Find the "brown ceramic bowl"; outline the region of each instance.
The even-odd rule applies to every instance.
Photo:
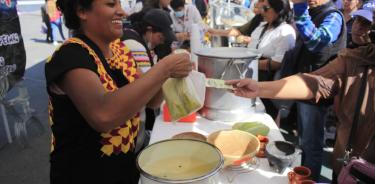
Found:
[[[202,141],[206,142],[207,137],[203,135],[195,132],[184,132],[182,133],[177,134],[173,136],[172,135],[172,139],[189,139]]]
[[[212,132],[208,137],[206,141],[216,146],[222,153],[224,157],[224,166],[232,165],[236,166],[248,161],[255,156],[259,149],[260,145],[258,138],[251,134],[240,130],[221,130],[223,131]]]

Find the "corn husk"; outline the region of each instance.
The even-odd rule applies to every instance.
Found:
[[[240,123],[235,123],[232,127],[232,129],[235,129],[245,131],[252,134],[256,136],[258,135],[267,136],[270,130],[270,128],[262,123],[260,122],[238,122]]]
[[[189,89],[188,81],[184,78],[182,79],[170,78],[163,84],[162,88],[164,97],[168,108],[170,113],[171,119],[172,121],[176,121],[194,112],[200,108],[201,106],[197,97],[197,96],[194,91],[190,87]]]

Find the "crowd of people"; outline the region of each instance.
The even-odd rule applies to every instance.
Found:
[[[120,0],[47,0],[44,8],[45,22],[48,28],[46,41],[54,43],[57,41],[57,32],[60,31],[63,42],[46,63],[45,70],[49,100],[49,111],[52,133],[50,183],[138,183],[139,173],[136,167],[135,159],[138,152],[147,142],[147,132],[151,130],[163,97],[160,86],[169,78],[185,78],[193,68],[188,53],[173,54],[173,49],[178,48],[188,49],[192,24],[200,25],[211,35],[238,37],[237,42],[246,43],[248,48],[261,54],[259,61],[259,82],[249,79],[226,81],[234,86],[234,95],[251,98],[261,97],[269,114],[275,118],[279,112],[270,99],[296,99],[299,143],[303,151],[301,164],[311,169],[313,180],[318,181],[323,160],[324,132],[327,110],[333,103],[330,99],[335,98],[334,108],[338,118],[337,129],[337,136],[332,164],[334,172],[333,183],[342,166],[335,159],[343,157],[351,126],[360,80],[363,75],[368,75],[368,81],[357,135],[352,156],[367,154],[370,161],[375,161],[374,155],[366,150],[375,134],[374,114],[375,108],[373,101],[375,50],[373,41],[375,1],[345,0],[343,10],[338,9],[331,0],[258,0],[254,5],[254,17],[247,23],[240,27],[223,30],[209,28],[205,22],[207,14],[208,2],[195,0],[192,4],[182,0],[153,0],[137,1],[137,10],[125,12]],[[61,27],[62,21],[74,34],[65,41]],[[276,74],[282,77],[291,76],[275,81]],[[364,73],[366,65],[370,69]],[[205,6],[203,13],[200,6]]]
[[[313,180],[318,181],[322,163],[324,120],[328,105],[326,99],[337,97],[336,111],[338,120],[337,125],[337,133],[333,156],[333,176],[332,180],[334,184],[343,164],[338,159],[344,158],[352,125],[360,83],[363,76],[367,74],[366,91],[358,121],[358,128],[354,138],[355,145],[349,156],[361,156],[366,155],[368,160],[374,163],[374,151],[369,144],[374,144],[375,128],[373,121],[374,104],[372,100],[374,92],[373,86],[374,68],[374,39],[371,35],[374,31],[374,12],[375,6],[374,2],[366,2],[363,7],[351,14],[353,20],[351,32],[352,41],[356,46],[350,49],[343,49],[346,42],[342,37],[346,37],[344,16],[331,5],[332,10],[327,9],[314,12],[315,8],[323,8],[331,3],[327,1],[309,1],[311,9],[307,12],[307,4],[294,0],[295,24],[301,39],[297,41],[295,48],[285,55],[283,62],[293,63],[286,65],[291,68],[297,66],[295,71],[288,71],[288,74],[300,73],[283,79],[269,82],[257,82],[250,79],[227,81],[235,87],[234,93],[239,96],[251,98],[258,97],[280,99],[297,99],[298,119],[298,131],[303,152],[302,159],[302,164],[311,168]],[[323,13],[328,12],[323,16],[315,15],[322,19],[320,24],[314,21],[314,13]],[[323,52],[326,48],[331,51]],[[332,54],[327,56],[323,54]]]

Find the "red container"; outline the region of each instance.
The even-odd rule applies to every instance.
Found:
[[[196,112],[195,112],[191,114],[178,120],[177,122],[181,122],[192,123],[196,121]],[[163,120],[166,122],[171,122],[171,119],[170,114],[168,108],[166,104],[164,104],[163,107]]]

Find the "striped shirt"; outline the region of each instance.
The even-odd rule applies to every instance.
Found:
[[[308,12],[308,7],[307,3],[298,3],[293,5],[294,7],[294,11],[295,15],[294,19],[295,21],[296,27],[306,46],[310,51],[314,52],[318,52],[328,44],[332,44],[338,39],[340,34],[343,21],[342,17],[339,13],[335,12],[330,13],[329,15],[325,17],[322,23],[317,27],[315,25],[311,19],[311,17]]]

